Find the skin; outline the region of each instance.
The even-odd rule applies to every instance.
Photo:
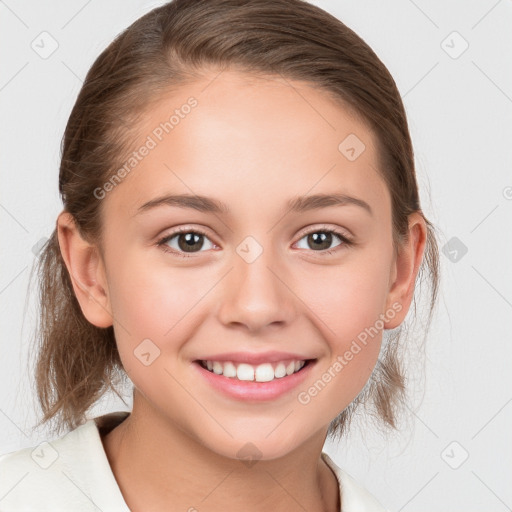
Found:
[[[122,362],[135,387],[132,415],[103,438],[105,451],[130,510],[272,510],[276,512],[293,509],[336,511],[340,508],[337,480],[320,456],[330,422],[359,394],[375,366],[381,345],[381,331],[305,406],[296,397],[323,376],[363,330],[398,303],[402,309],[384,323],[386,330],[399,326],[408,312],[425,245],[427,226],[419,213],[409,218],[409,240],[395,255],[392,245],[391,204],[389,192],[379,174],[374,135],[363,122],[317,89],[300,82],[227,71],[208,74],[203,79],[164,97],[145,114],[138,129],[141,144],[156,126],[194,95],[199,104],[103,199],[104,239],[103,253],[81,238],[68,213],[62,212],[57,221],[60,246],[84,315],[99,328],[113,325]],[[234,351],[261,352],[279,350],[307,355],[318,360],[304,384],[274,400],[258,403],[228,399],[197,377],[191,362],[208,354]],[[203,194],[227,203],[232,213],[217,214],[165,205],[137,216],[139,206],[165,193]],[[374,214],[354,205],[332,206],[300,213],[287,212],[286,202],[295,196],[334,192],[341,192],[368,202]],[[208,235],[188,259],[164,251],[156,242],[179,226],[204,229]],[[333,233],[329,254],[317,249],[305,235],[331,228],[351,235],[355,245],[344,246]],[[352,132],[367,146],[357,159],[350,162],[337,147]],[[134,355],[134,349],[147,337],[160,349],[160,355],[147,367]],[[250,264],[235,251],[246,236],[253,236],[264,252]],[[237,451],[249,442],[258,448],[262,458],[250,467],[238,460]],[[166,245],[179,251],[178,236]]]

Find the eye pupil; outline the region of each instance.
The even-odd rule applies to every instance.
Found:
[[[320,250],[327,249],[331,246],[332,242],[332,234],[324,232],[318,232],[312,233],[308,236],[308,242],[314,242],[312,245],[313,247],[320,248]]]
[[[194,246],[199,245],[198,249],[202,248],[202,243],[203,235],[195,233],[181,233],[178,237],[178,244],[181,250],[188,252],[193,252]],[[197,244],[199,240],[201,243]],[[184,243],[181,242],[184,240]]]

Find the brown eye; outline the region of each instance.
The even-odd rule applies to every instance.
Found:
[[[212,248],[214,244],[209,240],[206,234],[193,230],[187,229],[189,230],[181,230],[166,236],[158,242],[158,246],[162,247],[164,251],[177,254],[177,255],[187,257],[185,253],[195,253],[200,252],[206,245],[207,249]],[[209,242],[210,247],[207,246]]]
[[[327,251],[331,250],[341,245],[351,245],[351,242],[348,237],[333,230],[320,230],[316,230],[306,234],[297,243],[299,248],[304,249],[312,249],[314,252]],[[305,243],[301,248],[300,243],[305,239]],[[333,246],[333,242],[336,242],[336,238],[340,241]]]
[[[178,244],[179,248],[185,252],[195,252],[196,249],[201,249],[204,242],[204,238],[202,234],[199,234],[192,232],[188,233],[182,233],[177,235]]]
[[[309,247],[321,250],[329,249],[332,243],[333,237],[331,233],[325,232],[318,232],[307,235],[307,242]]]

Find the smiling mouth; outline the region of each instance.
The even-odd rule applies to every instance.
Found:
[[[244,381],[269,382],[277,379],[281,379],[299,372],[314,360],[308,359],[306,360],[293,360],[281,361],[273,363],[265,363],[254,365],[243,363],[237,363],[230,361],[221,361],[200,360],[194,361],[209,372],[235,380]]]

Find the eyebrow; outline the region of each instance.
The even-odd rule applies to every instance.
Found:
[[[180,194],[178,195],[166,195],[149,201],[138,208],[137,214],[165,205],[196,210],[201,212],[223,214],[230,214],[230,209],[226,204],[218,200],[204,196],[198,195]],[[287,206],[290,211],[298,213],[319,209],[332,206],[339,206],[354,205],[362,208],[373,216],[373,211],[368,203],[361,199],[343,194],[315,194],[317,195],[301,196],[295,197],[288,201]]]
[[[315,194],[317,195],[301,196],[297,197],[289,201],[288,204],[289,209],[294,212],[301,212],[333,206],[341,206],[352,205],[360,207],[367,211],[371,215],[373,215],[372,209],[368,203],[361,199],[346,195],[347,194]]]

